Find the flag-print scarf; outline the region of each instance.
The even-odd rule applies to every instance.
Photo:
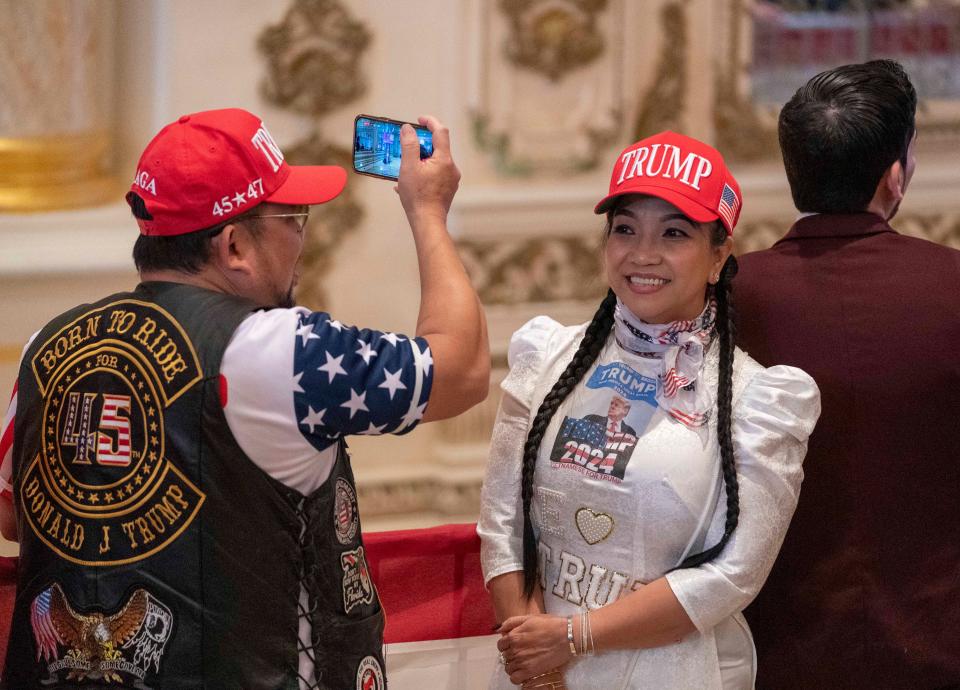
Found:
[[[716,301],[712,296],[699,316],[692,320],[677,321],[667,324],[649,324],[638,318],[618,299],[615,310],[615,336],[621,347],[637,355],[662,358],[662,365],[656,397],[658,405],[672,417],[684,425],[696,429],[704,427],[709,420],[713,401],[705,386],[696,384],[702,371],[705,350],[715,333]]]

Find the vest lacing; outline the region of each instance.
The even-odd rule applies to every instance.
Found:
[[[301,527],[298,542],[300,553],[300,563],[298,575],[299,590],[297,599],[298,617],[297,636],[298,662],[296,674],[300,681],[300,690],[323,690],[321,683],[322,671],[317,668],[315,652],[312,642],[313,634],[312,625],[313,615],[317,609],[316,598],[308,609],[305,605],[300,593],[305,593],[309,604],[310,597],[307,586],[306,547],[306,539],[308,522],[303,507],[306,499],[301,498],[296,507],[296,515]],[[300,675],[299,654],[305,654],[313,666],[315,681]],[[311,636],[310,644],[306,646],[300,636],[300,624],[305,620],[310,624]]]

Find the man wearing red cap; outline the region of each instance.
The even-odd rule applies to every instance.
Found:
[[[486,397],[489,357],[483,313],[446,229],[446,216],[460,177],[450,155],[448,131],[432,118],[420,119],[434,134],[435,154],[421,161],[413,127],[401,132],[403,155],[397,190],[410,223],[419,260],[422,295],[416,337],[347,326],[325,314],[292,305],[309,206],[336,198],[346,184],[346,171],[334,166],[291,167],[260,119],[240,109],[189,114],[164,128],[144,150],[127,200],[142,231],[133,252],[142,282],[134,290],[77,307],[51,321],[28,343],[0,444],[0,527],[21,545],[19,580],[2,688],[55,687],[272,688],[385,688],[382,648],[383,614],[366,562],[345,435],[407,433],[420,422],[455,416]]]
[[[960,251],[899,234],[889,224],[901,203],[914,169],[916,92],[900,65],[883,60],[839,67],[816,76],[798,90],[780,113],[779,136],[793,199],[802,216],[773,248],[744,256],[735,286],[741,343],[762,363],[781,362],[801,367],[812,375],[822,390],[823,415],[810,441],[800,502],[778,560],[764,589],[747,614],[756,635],[759,663],[758,688],[785,690],[871,688],[925,690],[960,688],[960,600],[957,585],[957,551],[960,540],[960,465],[956,460],[960,429],[953,419],[960,406],[960,365],[956,349],[960,338]]]

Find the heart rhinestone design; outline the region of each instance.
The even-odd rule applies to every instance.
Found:
[[[614,519],[609,515],[603,512],[598,513],[586,507],[582,507],[576,511],[575,520],[577,528],[584,540],[590,545],[596,544],[607,538],[613,531],[615,524]]]

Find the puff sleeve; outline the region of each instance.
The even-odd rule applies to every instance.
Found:
[[[523,519],[521,497],[521,468],[523,449],[527,436],[535,391],[543,372],[546,349],[551,338],[562,325],[546,316],[538,316],[528,322],[513,334],[508,352],[509,373],[501,384],[502,394],[490,444],[490,452],[481,494],[481,504],[477,532],[481,539],[481,562],[485,583],[502,574],[523,569],[522,548]]]
[[[820,392],[811,377],[799,369],[785,366],[776,366],[758,372],[744,390],[734,409],[732,433],[739,484],[739,523],[719,557],[699,567],[671,571],[665,578],[698,631],[705,632],[726,618],[744,609],[758,593],[775,560],[796,507],[803,474],[802,466],[808,439],[820,414]],[[707,537],[706,545],[715,544],[722,535],[726,511],[725,493],[722,492]]]

